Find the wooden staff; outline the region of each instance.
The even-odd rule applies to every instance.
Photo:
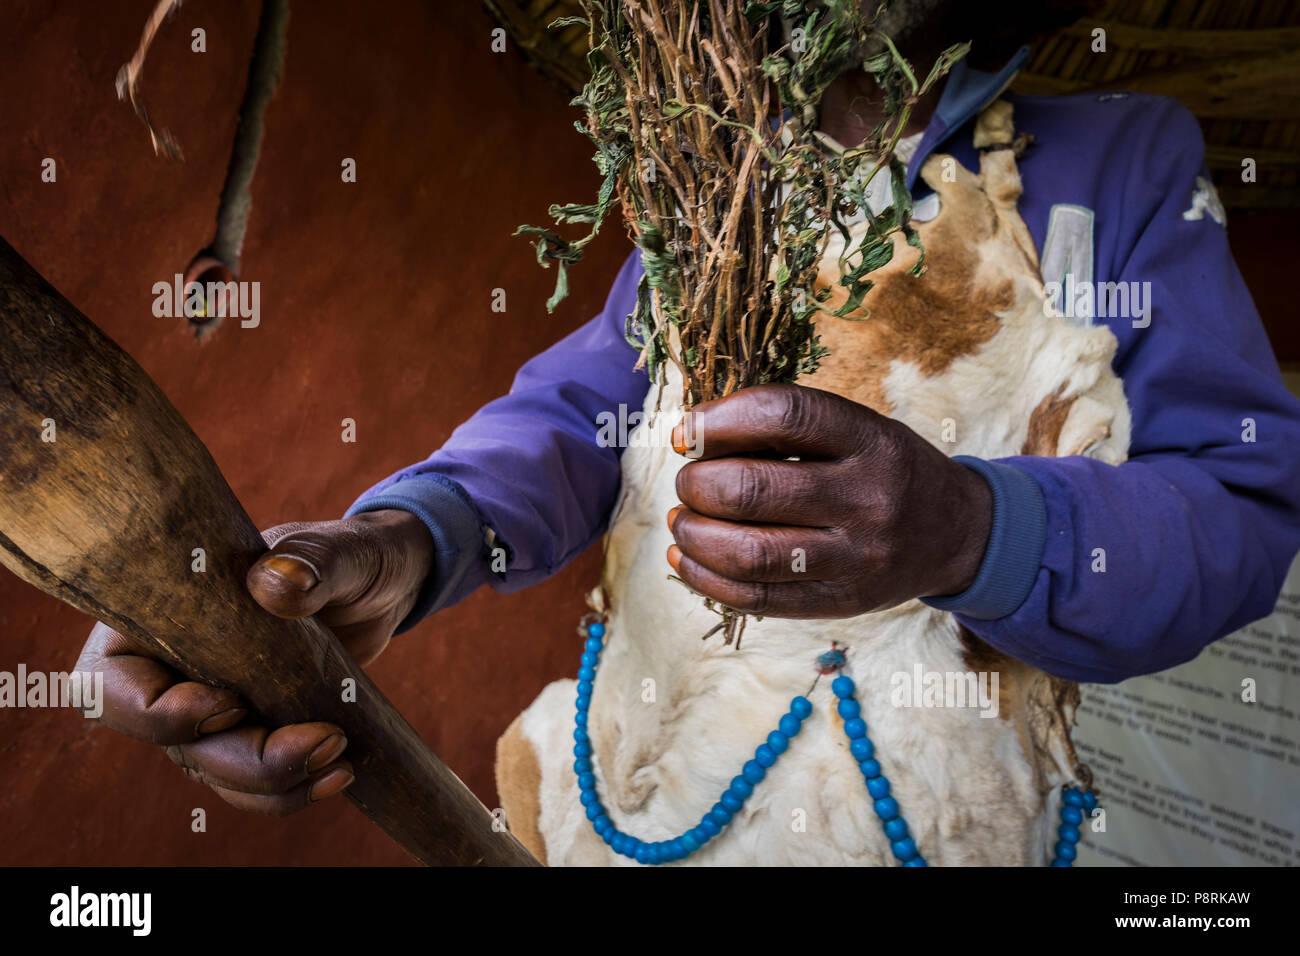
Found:
[[[0,239],[0,561],[25,580],[122,632],[190,678],[229,688],[241,694],[271,726],[319,719],[344,727],[356,778],[346,795],[416,859],[427,864],[536,865],[535,861],[508,831],[497,832],[484,806],[428,747],[325,628],[312,619],[282,620],[263,611],[246,590],[244,576],[267,547],[200,440],[143,370]],[[206,572],[191,572],[192,551],[206,551]],[[343,702],[346,679],[355,681],[355,703]]]

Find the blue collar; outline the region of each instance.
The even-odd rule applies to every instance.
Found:
[[[968,121],[995,100],[1005,89],[1024,64],[1030,53],[1029,46],[1022,46],[1002,70],[994,74],[969,68],[964,58],[957,62],[948,75],[939,102],[908,168],[907,183],[909,190],[913,188],[921,166],[928,156]]]

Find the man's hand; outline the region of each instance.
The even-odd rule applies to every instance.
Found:
[[[248,707],[234,692],[187,680],[163,664],[147,656],[125,636],[100,623],[92,631],[75,669],[104,674],[103,724],[126,735],[166,747],[167,755],[195,780],[210,786],[225,800],[240,809],[282,816],[341,792],[354,780],[351,765],[341,757],[348,743],[341,727],[320,721],[273,728],[243,723]],[[411,609],[432,564],[432,539],[424,523],[404,510],[373,511],[338,521],[284,524],[262,535],[273,549],[257,561],[247,574],[247,585],[254,598],[269,612],[285,619],[316,615],[360,663],[367,664],[381,653],[396,627]]]
[[[700,459],[681,468],[675,485],[682,504],[670,511],[667,519],[676,543],[668,549],[668,561],[681,578],[696,591],[743,612],[790,618],[837,618],[888,608],[913,598],[956,594],[969,587],[978,571],[990,530],[993,497],[983,477],[951,460],[904,425],[856,403],[821,390],[789,385],[767,385],[748,388],[697,407],[673,433],[674,449],[683,454],[689,444]]]

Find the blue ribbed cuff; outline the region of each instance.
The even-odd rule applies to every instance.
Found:
[[[456,602],[486,581],[488,572],[485,557],[485,527],[468,495],[457,482],[433,472],[401,479],[375,493],[364,495],[347,510],[345,518],[364,512],[386,509],[406,510],[421,519],[429,529],[434,542],[434,563],[412,610],[394,632],[403,633],[432,613]]]
[[[966,456],[955,456],[953,460],[979,473],[991,488],[993,505],[990,535],[977,577],[966,591],[956,595],[922,598],[924,603],[936,609],[958,613],[978,620],[990,620],[1008,616],[1017,610],[1032,590],[1040,568],[1046,542],[1046,506],[1041,488],[1031,475],[1013,466]]]

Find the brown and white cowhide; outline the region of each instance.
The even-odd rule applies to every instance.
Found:
[[[836,642],[848,647],[848,666],[881,763],[921,852],[931,865],[1043,865],[1048,862],[1060,785],[1083,774],[1070,739],[1078,687],[1002,655],[960,627],[952,616],[913,601],[886,611],[834,621],[750,620],[739,650],[700,637],[718,621],[696,596],[668,578],[666,512],[676,504],[675,475],[685,461],[664,444],[632,442],[623,459],[624,494],[609,532],[602,593],[608,604],[608,633],[588,718],[599,790],[614,824],[643,841],[667,840],[698,824],[797,695],[809,690],[815,657]],[[1021,184],[1011,144],[1010,105],[1000,102],[986,110],[977,125],[976,145],[984,148],[978,176],[942,154],[929,157],[920,174],[940,197],[940,213],[919,227],[927,255],[923,277],[906,275],[917,254],[901,241],[864,303],[871,315],[864,322],[822,318],[818,329],[831,354],[805,383],[840,394],[902,421],[947,453],[980,456],[1087,454],[1118,465],[1127,452],[1131,420],[1120,382],[1110,370],[1116,342],[1110,331],[1046,314],[1036,250],[1017,208]],[[824,678],[813,694],[814,714],[723,833],[683,862],[710,865],[895,865]],[[497,776],[508,825],[539,858],[552,865],[635,864],[615,854],[595,835],[581,805],[572,764],[575,680],[549,684],[498,741]],[[890,698],[894,674],[911,675],[918,663],[926,673],[998,672],[999,713],[989,718],[973,707],[895,707]],[[680,379],[668,382],[659,414],[674,423],[680,415]],[[838,291],[834,248],[821,280]]]

